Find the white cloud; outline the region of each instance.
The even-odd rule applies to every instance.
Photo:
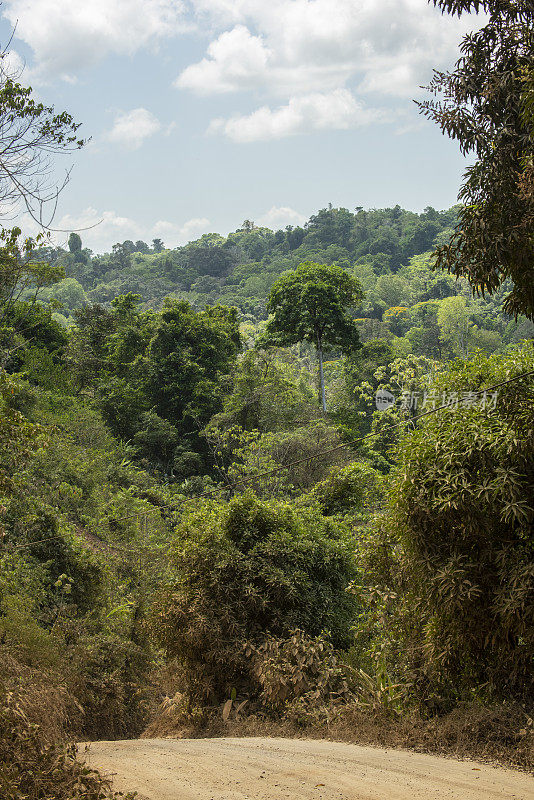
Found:
[[[107,134],[105,138],[114,143],[121,145],[130,150],[135,150],[139,148],[145,140],[161,130],[161,123],[152,113],[143,108],[138,108],[130,111],[117,114],[113,127]]]
[[[175,81],[176,87],[192,89],[200,94],[228,92],[238,89],[252,88],[257,82],[259,76],[265,73],[270,55],[269,51],[264,45],[261,37],[253,36],[246,27],[239,25],[229,31],[223,33],[208,46],[208,56],[200,62],[187,67]]]
[[[16,37],[22,40],[33,50],[36,61],[35,75],[43,78],[58,77],[73,79],[78,71],[94,64],[111,53],[130,55],[143,48],[151,46],[188,28],[184,16],[185,9],[182,0],[79,0],[3,0],[2,13],[16,29]]]
[[[287,97],[296,92],[308,93],[343,87],[350,78],[359,81],[361,91],[377,91],[408,97],[419,91],[417,86],[431,77],[431,68],[450,63],[458,54],[457,46],[462,34],[476,25],[471,17],[453,18],[444,16],[425,0],[313,0],[191,0],[199,19],[223,31],[209,44],[205,59],[184,69],[174,85],[203,94],[254,88]]]
[[[283,206],[278,207],[274,206],[257,220],[257,224],[275,230],[282,229],[289,225],[294,226],[299,226],[304,224],[307,220],[306,216],[289,207]]]
[[[80,233],[84,247],[88,247],[96,253],[110,252],[113,244],[129,239],[134,241],[142,240],[150,244],[153,238],[161,238],[167,247],[175,247],[186,243],[209,231],[211,223],[207,218],[193,218],[180,224],[160,219],[154,223],[141,223],[131,218],[123,216],[112,210],[99,211],[90,206],[78,214],[66,214],[54,221],[53,226],[56,232],[52,233],[52,243],[56,246],[66,247],[68,236],[72,230]],[[38,225],[25,213],[18,222],[26,235],[34,235],[39,232]]]
[[[133,219],[122,216],[111,210],[100,212],[91,206],[78,215],[67,214],[54,223],[54,227],[65,231],[75,230],[80,233],[84,246],[91,248],[95,252],[102,252],[106,250],[110,251],[113,244],[129,239],[137,240],[141,238],[139,227]]]
[[[123,241],[127,239],[141,239],[140,226],[132,219],[118,215],[115,211],[108,211],[100,212],[91,205],[78,214],[65,214],[60,218],[53,219],[53,231],[51,235],[51,241],[54,246],[66,246],[68,236],[71,231],[76,231],[80,233],[84,246],[91,248],[95,252],[109,251],[114,243]],[[39,232],[39,228],[33,219],[25,213],[21,218],[19,223],[25,235],[34,235]]]
[[[162,220],[155,223],[151,230],[151,238],[158,237],[163,238],[166,244],[171,243],[174,245],[187,243],[199,237],[204,233],[209,232],[211,223],[209,219],[204,218],[193,218],[180,225]]]
[[[181,226],[179,233],[179,242],[188,242],[200,236],[205,233],[209,232],[211,224],[208,218],[193,218]]]
[[[25,63],[17,51],[13,50],[9,50],[4,55],[2,59],[2,69],[7,75],[15,80],[19,80],[25,68]]]
[[[164,131],[164,136],[169,136],[176,128],[176,122],[174,121],[167,125]]]
[[[200,95],[205,95],[266,88],[273,93],[285,96],[289,92],[308,91],[312,88],[325,90],[337,88],[349,78],[351,70],[347,64],[323,64],[288,62],[281,58],[277,50],[267,46],[264,37],[252,34],[248,28],[238,24],[232,30],[221,33],[208,47],[207,56],[199,62],[184,69],[174,82],[176,88],[191,90]]]
[[[237,115],[227,119],[220,118],[213,120],[210,126],[210,133],[221,132],[236,142],[248,142],[277,139],[292,135],[306,133],[313,130],[342,129],[356,128],[375,122],[390,122],[393,118],[392,113],[379,109],[368,109],[355,99],[350,91],[341,88],[329,93],[316,93],[290,98],[287,104],[274,109],[264,106],[248,115]]]

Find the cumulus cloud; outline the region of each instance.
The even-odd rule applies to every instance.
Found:
[[[188,242],[196,238],[205,233],[209,232],[211,225],[210,220],[206,218],[193,218],[182,225],[179,232],[179,240],[182,242]]]
[[[210,126],[210,133],[223,133],[235,142],[248,142],[277,139],[314,130],[345,129],[360,127],[375,122],[385,122],[393,120],[393,116],[390,112],[380,109],[365,108],[348,90],[340,88],[330,93],[316,93],[289,98],[288,103],[273,109],[265,105],[248,115],[237,115],[226,119],[220,118],[213,120]]]
[[[101,212],[90,205],[79,214],[68,213],[53,220],[54,231],[52,235],[52,243],[56,246],[66,246],[68,235],[70,231],[78,231],[82,237],[83,245],[97,252],[109,251],[114,243],[123,241],[127,239],[139,239],[140,226],[133,219],[122,216],[111,210]],[[25,214],[21,217],[20,224],[26,235],[34,235],[39,232],[39,228],[33,219],[29,215]]]
[[[298,63],[292,59],[288,64],[276,49],[268,46],[264,37],[252,34],[246,26],[239,25],[220,34],[208,47],[206,57],[184,69],[174,82],[174,87],[191,90],[200,95],[204,95],[265,88],[275,94],[285,95],[289,92],[309,91],[310,87],[318,89],[334,89],[347,80],[351,71],[347,64],[318,64],[311,62]]]
[[[282,229],[289,225],[294,226],[299,226],[304,224],[307,220],[306,216],[291,208],[286,206],[274,206],[257,220],[257,224],[275,230]]]
[[[161,130],[161,123],[152,113],[143,108],[138,108],[130,111],[117,114],[113,127],[107,134],[105,138],[112,142],[122,146],[130,150],[136,150],[143,144],[145,140]]]
[[[153,238],[161,238],[167,247],[175,247],[186,243],[209,231],[211,223],[207,218],[194,218],[181,223],[159,220],[153,223],[140,222],[129,217],[123,216],[112,210],[100,211],[90,205],[79,214],[66,214],[54,221],[55,232],[52,237],[53,245],[66,247],[69,232],[76,231],[80,233],[84,247],[88,247],[96,253],[109,252],[113,244],[129,239],[134,241],[142,240],[150,244]],[[35,221],[25,213],[18,222],[27,235],[36,235],[39,231]]]
[[[253,87],[287,96],[296,92],[324,91],[344,86],[348,79],[357,79],[361,91],[377,91],[408,97],[431,75],[431,67],[450,63],[457,53],[457,46],[462,34],[473,27],[473,19],[444,17],[425,0],[318,0],[220,0],[192,0],[197,16],[224,30],[209,45],[204,59],[186,68],[177,79],[176,85],[202,94],[235,91]]]
[[[15,28],[17,38],[23,40],[33,51],[36,60],[35,73],[43,78],[58,77],[73,79],[78,71],[94,64],[111,53],[130,55],[143,48],[151,46],[188,28],[184,14],[185,9],[182,0],[71,0],[3,0],[2,13]]]
[[[179,244],[184,244],[197,238],[203,234],[209,232],[211,223],[209,219],[203,217],[201,218],[193,218],[180,225],[178,224],[163,220],[158,221],[151,229],[151,234],[152,238],[158,237],[164,239],[165,243],[172,242],[174,245]]]
[[[443,15],[426,0],[231,0],[91,0],[4,0],[1,13],[13,24],[17,22],[16,36],[31,48],[35,58],[31,70],[32,78],[75,80],[78,72],[110,54],[130,55],[197,27],[211,37],[203,57],[185,67],[173,82],[176,88],[204,95],[252,92],[261,95],[264,105],[249,113],[212,121],[210,131],[222,131],[237,142],[279,138],[308,130],[353,127],[383,118],[379,112],[366,110],[360,98],[378,94],[398,98],[415,97],[420,85],[430,80],[433,67],[445,68],[456,59],[461,36],[484,21],[465,14],[459,19]],[[324,109],[333,111],[330,125],[324,120]]]
[[[17,51],[13,50],[9,50],[4,55],[2,61],[2,70],[9,76],[15,80],[19,80],[25,68],[25,63]]]
[[[262,74],[266,71],[270,54],[260,37],[252,35],[246,27],[239,25],[221,35],[209,45],[206,58],[201,61],[186,68],[176,80],[175,87],[193,89],[201,95],[215,92],[223,93],[241,89],[253,88]]]

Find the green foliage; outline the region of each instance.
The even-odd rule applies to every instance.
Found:
[[[436,72],[428,89],[435,95],[440,94],[443,100],[429,100],[419,104],[423,113],[438,124],[443,132],[459,142],[462,154],[473,154],[476,160],[466,171],[459,197],[463,204],[459,210],[459,223],[449,243],[438,248],[436,262],[440,267],[466,277],[477,293],[494,293],[508,277],[513,284],[503,308],[509,314],[523,313],[532,319],[534,312],[534,291],[532,277],[533,250],[532,227],[534,211],[533,171],[534,138],[525,105],[526,97],[524,80],[531,68],[534,46],[534,10],[530,0],[514,0],[504,3],[491,0],[443,0],[436,3],[445,11],[459,14],[472,8],[483,9],[489,17],[480,30],[465,37],[461,45],[462,55],[451,73]]]
[[[0,561],[2,569],[2,578],[0,582],[0,634],[3,645],[2,650],[16,656],[19,662],[31,667],[48,670],[59,670],[65,656],[65,649],[63,639],[57,632],[46,627],[36,617],[40,604],[46,604],[46,590],[44,586],[48,577],[44,568],[38,569],[21,559],[17,559],[11,555],[3,555]]]
[[[19,395],[16,384],[4,374],[0,373],[0,497],[13,489],[13,476],[29,459],[40,432],[39,428],[29,422],[17,408],[14,402]]]
[[[460,695],[484,686],[486,692],[502,696],[532,696],[532,660],[534,656],[534,572],[532,527],[534,516],[533,376],[500,388],[495,398],[490,397],[485,408],[479,403],[462,404],[430,417],[404,439],[400,451],[400,462],[393,491],[389,525],[390,536],[401,544],[399,587],[403,596],[397,612],[408,669],[423,696],[436,692]],[[534,369],[532,347],[526,346],[510,350],[505,357],[486,357],[480,354],[466,362],[457,361],[438,381],[437,390],[460,393],[474,391]]]
[[[56,301],[65,312],[67,314],[78,308],[81,308],[87,304],[87,296],[81,283],[73,277],[67,277],[40,292],[40,299],[47,302]]]
[[[323,370],[323,349],[337,348],[343,352],[350,352],[359,346],[358,328],[347,313],[362,297],[361,287],[357,280],[339,267],[307,261],[300,264],[297,269],[284,274],[272,287],[268,300],[268,310],[274,315],[268,322],[264,336],[259,340],[259,345],[288,345],[303,341],[312,342],[318,353],[322,409],[326,413],[325,388]]]
[[[146,721],[148,704],[147,676],[152,657],[150,646],[141,633],[143,602],[157,588],[160,572],[164,571],[158,552],[169,532],[161,513],[149,514],[165,500],[155,481],[129,464],[124,451],[111,437],[98,413],[79,401],[38,388],[33,390],[33,404],[24,401],[24,387],[5,377],[5,407],[0,418],[7,441],[0,440],[0,455],[9,469],[0,491],[2,534],[0,553],[0,648],[16,656],[21,664],[52,671],[56,681],[63,681],[86,712],[87,731],[92,736],[138,735]],[[113,542],[127,540],[130,549],[121,554],[113,548]],[[147,583],[144,564],[150,551],[151,581]],[[14,404],[40,421],[38,425],[26,419]]]
[[[68,243],[69,251],[72,253],[76,253],[81,251],[82,247],[82,241],[80,235],[72,231],[69,236]]]
[[[76,696],[83,705],[85,718],[84,723],[84,733],[89,739],[108,738],[132,738],[139,735],[147,724],[150,707],[150,689],[147,677],[151,662],[149,651],[137,642],[129,640],[122,635],[103,632],[80,639],[74,653],[71,668],[73,672],[73,688]]]
[[[0,233],[0,306],[0,368],[9,368],[11,372],[19,370],[24,349],[31,341],[33,345],[44,347],[50,352],[58,352],[65,346],[67,339],[65,331],[52,317],[51,310],[40,305],[37,300],[45,287],[59,280],[64,274],[63,268],[35,258],[34,252],[37,242],[42,239],[42,234],[36,240],[29,238],[22,240],[20,228],[14,228],[10,230],[3,229]]]
[[[273,285],[282,274],[307,261],[342,267],[360,282],[365,294],[356,311],[361,341],[379,337],[390,341],[393,333],[404,340],[396,345],[402,352],[441,358],[452,353],[442,342],[434,313],[425,318],[412,319],[411,309],[421,303],[441,300],[452,295],[469,295],[468,283],[432,270],[430,249],[447,242],[454,230],[458,208],[440,212],[428,207],[421,215],[396,208],[352,212],[345,209],[323,208],[302,228],[274,232],[251,224],[225,237],[210,233],[184,247],[156,252],[142,242],[127,241],[115,247],[113,253],[93,257],[88,250],[65,251],[60,248],[40,247],[35,256],[64,268],[67,275],[82,285],[89,301],[110,305],[118,295],[132,293],[141,296],[144,308],[161,309],[167,296],[190,303],[196,311],[219,304],[236,307],[249,326],[267,318],[267,297]],[[490,349],[500,346],[493,331],[503,334],[510,321],[500,311],[500,302],[511,287],[509,280],[492,298],[469,303],[469,321],[481,331],[474,337],[472,345]],[[408,318],[384,317],[388,309],[402,306],[408,309]],[[77,289],[59,301],[69,304],[86,302]],[[53,296],[56,290],[44,290],[43,296]],[[523,321],[511,325],[514,332]]]
[[[466,301],[463,297],[456,296],[444,299],[440,305],[437,314],[437,322],[443,337],[447,340],[451,341],[456,352],[460,355],[465,357],[468,353],[468,346],[470,329],[469,316]]]
[[[42,223],[46,216],[45,210],[48,201],[51,205],[53,218],[58,194],[62,187],[55,187],[50,180],[51,168],[48,158],[51,153],[58,153],[80,148],[86,143],[78,137],[79,126],[67,112],[55,113],[54,108],[35,101],[32,95],[32,89],[17,83],[9,64],[9,53],[5,48],[0,54],[0,174],[0,200],[4,208],[4,217],[13,204],[21,203],[35,220]]]
[[[388,711],[393,711],[398,714],[402,714],[404,697],[404,687],[400,684],[393,683],[382,660],[378,664],[375,673],[371,675],[359,667],[357,674],[359,684],[358,695],[359,703],[365,707],[369,707],[374,711],[381,709]]]
[[[281,432],[245,431],[238,426],[222,428],[215,425],[222,420],[215,418],[213,425],[208,428],[205,434],[212,447],[216,468],[226,485],[232,486],[238,494],[251,488],[261,497],[290,496],[309,491],[322,478],[333,464],[344,463],[351,455],[341,444],[341,439],[337,430],[322,420]]]
[[[349,352],[357,347],[359,343],[357,329],[347,313],[348,309],[356,304],[362,297],[361,288],[358,282],[340,267],[331,266],[309,262],[303,262],[294,270],[283,275],[272,288],[268,300],[268,308],[273,314],[273,318],[268,323],[266,331],[266,339],[272,343],[287,345],[302,341],[312,342],[318,349],[330,347]]]
[[[30,385],[36,385],[50,391],[68,393],[72,388],[71,376],[65,367],[53,352],[49,351],[46,347],[30,346],[25,348],[22,353],[22,362],[21,366],[24,374]]]
[[[220,381],[230,370],[235,360],[240,344],[240,340],[235,309],[230,309],[221,306],[207,309],[203,312],[194,312],[187,303],[169,303],[164,310],[148,349],[148,372],[145,391],[161,417],[179,422],[183,431],[190,433],[207,423],[212,415],[221,409]]]
[[[2,243],[0,250],[0,322],[8,314],[14,304],[23,297],[25,292],[31,292],[35,294],[41,289],[63,277],[64,272],[60,265],[51,265],[47,261],[39,260],[34,257],[34,251],[43,238],[41,234],[35,239],[30,238],[22,239],[21,229],[16,227],[12,229],[2,229],[0,236]]]
[[[532,620],[532,428],[527,393],[504,391],[495,409],[453,408],[425,422],[398,447],[399,435],[421,409],[409,403],[410,392],[469,391],[513,374],[533,361],[527,348],[505,351],[509,344],[533,335],[534,327],[524,318],[515,323],[499,310],[509,282],[490,298],[472,299],[467,281],[431,271],[430,248],[443,243],[456,224],[457,209],[412,214],[399,208],[370,211],[324,208],[303,227],[274,232],[248,221],[226,237],[210,233],[182,248],[166,249],[161,241],[116,243],[111,253],[93,257],[74,233],[66,252],[6,233],[0,285],[0,330],[4,365],[18,377],[0,376],[0,647],[24,670],[46,671],[85,711],[80,737],[136,736],[144,728],[153,698],[152,675],[164,660],[174,683],[186,693],[183,704],[228,702],[241,710],[245,693],[254,707],[304,720],[316,713],[313,705],[352,701],[397,714],[408,694],[428,702],[487,692],[521,695],[528,683]],[[316,409],[313,367],[314,348],[331,350],[323,369],[332,409],[327,417]],[[386,388],[404,401],[382,414],[375,407],[376,389]],[[470,362],[453,362],[443,376],[444,360],[470,352]],[[208,501],[195,496],[208,492],[228,498]],[[389,492],[391,509],[376,516]],[[474,348],[506,354],[488,359]],[[63,302],[64,319],[51,314]]]
[[[382,495],[382,480],[380,474],[365,461],[357,461],[343,467],[335,467],[331,468],[326,478],[314,485],[311,495],[316,498],[322,513],[326,516],[342,514],[351,514],[375,507]]]
[[[29,303],[25,301],[15,303],[6,318],[6,323],[12,328],[19,338],[15,340],[16,347],[14,352],[7,362],[7,366],[10,372],[17,372],[21,365],[29,345],[42,348],[56,357],[56,364],[68,341],[68,334],[63,327],[53,319],[51,310],[36,303]]]
[[[403,421],[408,421],[422,411],[429,410],[425,405],[425,393],[429,393],[434,380],[442,367],[440,363],[423,356],[410,355],[395,359],[391,348],[384,346],[380,341],[372,340],[365,345],[367,358],[350,359],[345,366],[343,378],[345,384],[340,399],[343,404],[337,415],[342,422],[348,421],[353,431],[372,435],[357,446],[358,452],[380,471],[387,471],[394,459],[394,446],[398,440]],[[396,402],[385,410],[376,410],[376,395],[378,390],[386,390],[394,396]],[[352,399],[353,409],[346,408]]]
[[[316,415],[313,392],[296,359],[276,355],[272,352],[253,349],[247,351],[239,362],[234,376],[232,392],[225,400],[223,414],[214,418],[212,425],[238,425],[247,430],[272,431],[283,430],[296,423],[302,423]]]
[[[197,312],[188,303],[168,300],[160,314],[139,311],[139,297],[130,293],[113,299],[112,312],[99,306],[88,307],[76,314],[78,324],[72,335],[69,356],[79,388],[92,389],[105,420],[114,434],[133,443],[140,460],[170,477],[184,477],[202,467],[203,444],[198,435],[214,414],[222,409],[223,396],[241,344],[235,309],[219,306]]]
[[[252,690],[251,663],[244,650],[244,642],[259,646],[268,634],[283,638],[296,628],[313,637],[326,631],[334,647],[345,646],[350,640],[350,627],[354,606],[354,600],[345,590],[354,573],[348,542],[341,531],[314,511],[296,512],[289,504],[259,501],[253,494],[247,494],[226,504],[206,502],[199,509],[185,513],[177,531],[174,555],[176,581],[160,597],[154,608],[154,629],[168,656],[177,659],[183,671],[184,689],[197,699],[221,700],[228,697],[233,686],[244,692]]]

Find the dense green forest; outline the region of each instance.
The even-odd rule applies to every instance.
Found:
[[[468,282],[431,268],[431,252],[449,239],[457,223],[457,207],[440,213],[429,207],[421,215],[396,208],[376,210],[324,208],[311,217],[306,226],[273,231],[246,220],[241,228],[225,237],[215,234],[207,234],[183,247],[167,250],[160,239],[149,245],[128,240],[113,246],[111,254],[94,255],[84,247],[79,234],[70,234],[68,248],[42,248],[37,256],[65,270],[65,279],[42,293],[43,299],[60,303],[55,319],[65,325],[79,307],[92,304],[108,306],[119,294],[139,294],[139,308],[160,310],[166,297],[185,300],[198,310],[218,303],[238,308],[242,322],[255,325],[267,318],[266,302],[270,288],[281,273],[307,261],[342,266],[359,280],[366,294],[362,303],[354,308],[354,315],[361,320],[362,338],[409,338],[396,344],[400,354],[409,352],[434,357],[471,346],[491,351],[532,332],[528,324],[518,327],[500,312],[503,297],[511,284],[504,285],[499,293],[486,300],[472,298]],[[458,343],[442,321],[440,345],[437,318],[441,300],[458,295],[465,301],[445,303],[444,309],[458,309],[457,314],[468,321],[469,335],[465,343]],[[422,332],[421,328],[435,329],[436,337]]]
[[[30,257],[47,264],[53,278],[67,276],[41,289],[36,303],[27,288],[6,312],[12,319],[14,342],[18,328],[25,333],[6,365],[7,372],[22,372],[33,385],[57,385],[59,372],[77,396],[97,408],[112,434],[128,444],[135,462],[172,483],[187,478],[216,479],[209,439],[202,433],[217,413],[247,429],[261,429],[260,411],[252,409],[252,394],[260,389],[263,358],[276,382],[290,381],[298,386],[306,412],[297,404],[296,417],[316,417],[314,395],[319,391],[314,350],[304,337],[291,348],[261,350],[266,328],[268,294],[281,275],[309,261],[340,268],[354,279],[360,290],[349,311],[360,342],[343,356],[338,343],[326,347],[324,365],[328,411],[340,435],[354,438],[381,424],[373,398],[379,387],[424,392],[428,372],[436,373],[455,357],[467,357],[473,352],[495,353],[534,335],[534,325],[526,317],[510,318],[500,308],[510,282],[490,297],[473,297],[468,282],[431,268],[431,251],[450,236],[456,222],[456,210],[417,214],[397,208],[371,211],[325,208],[312,217],[304,228],[273,232],[248,222],[226,238],[209,234],[183,247],[168,251],[158,239],[151,246],[127,241],[113,247],[113,253],[95,257],[82,247],[80,235],[71,233],[68,250],[38,248]],[[388,469],[387,442],[375,442],[374,464]],[[282,419],[268,423],[281,430],[291,423],[287,407]]]
[[[179,689],[190,703],[216,705],[236,693],[264,713],[281,713],[277,671],[265,677],[260,664],[283,658],[284,642],[298,631],[300,649],[332,648],[322,691],[328,694],[339,681],[347,698],[366,692],[397,708],[416,701],[449,704],[482,686],[489,700],[526,691],[532,647],[523,619],[530,544],[520,544],[530,524],[531,430],[528,425],[532,381],[517,381],[497,394],[484,389],[533,370],[532,322],[503,314],[499,302],[508,285],[490,298],[473,298],[467,281],[431,269],[431,251],[455,224],[455,212],[355,211],[327,208],[315,215],[304,229],[273,232],[248,224],[227,238],[208,236],[176,250],[125,242],[106,256],[92,256],[72,234],[69,250],[23,249],[15,238],[4,247],[2,421],[2,643],[18,664],[62,676],[67,696],[85,710],[81,724],[87,737],[134,735],[147,723],[159,692]],[[327,412],[320,409],[315,337],[298,328],[307,315],[305,284],[318,292],[328,326],[324,330]],[[496,618],[487,612],[508,590],[516,600],[504,637],[485,645]],[[277,298],[291,287],[290,307],[298,310],[277,335]],[[500,565],[500,547],[512,537],[519,542],[514,569]],[[483,513],[487,540],[475,561],[471,559]],[[289,692],[300,709],[312,688],[305,683]],[[403,697],[380,690],[383,670],[392,686],[405,685]],[[378,409],[374,398],[380,389],[396,398],[386,410]],[[446,402],[448,408],[418,424],[413,418]],[[335,654],[342,650],[352,672],[342,676]],[[403,600],[392,617],[390,602],[403,585]],[[461,546],[450,537],[461,518]],[[409,687],[424,684],[419,699]],[[469,527],[474,497],[479,507]],[[448,655],[433,653],[439,642]]]
[[[493,211],[511,198],[506,182],[488,180],[468,189],[487,192],[475,213],[467,203],[445,211],[324,207],[302,227],[273,231],[248,221],[226,237],[210,233],[182,247],[167,249],[161,240],[117,243],[109,254],[92,254],[74,232],[66,248],[52,247],[44,236],[26,240],[18,228],[3,229],[0,247],[0,784],[7,798],[105,798],[109,788],[60,744],[66,738],[137,737],[148,725],[154,734],[229,730],[228,725],[282,723],[328,736],[340,720],[358,736],[358,719],[373,718],[381,742],[411,719],[413,744],[496,757],[531,767],[534,763],[534,493],[534,324],[532,235],[511,201],[505,213],[516,214],[511,255]],[[81,146],[73,120],[29,101],[29,91],[3,78],[3,104],[59,145]],[[534,114],[526,99],[514,121],[516,190],[531,202]],[[490,150],[478,152],[478,172],[510,171],[510,144],[497,138]],[[527,89],[514,90],[516,104],[533,95],[528,73],[520,73]],[[478,69],[477,41],[462,68]],[[498,254],[486,246],[486,225],[491,225]],[[440,107],[426,106],[439,122]]]

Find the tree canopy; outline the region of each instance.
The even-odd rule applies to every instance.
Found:
[[[476,162],[467,168],[460,192],[459,224],[449,242],[436,251],[436,265],[467,278],[477,294],[494,293],[510,277],[513,285],[504,303],[504,310],[516,316],[521,313],[534,318],[534,282],[532,278],[534,251],[532,224],[534,217],[534,132],[529,108],[534,54],[534,6],[530,0],[434,0],[443,11],[458,15],[471,11],[486,11],[489,21],[480,30],[465,37],[461,46],[462,55],[452,72],[436,72],[428,90],[441,99],[429,99],[419,104],[423,114],[437,123],[445,134],[458,141],[463,155],[474,154]]]
[[[324,348],[337,348],[346,354],[359,346],[358,328],[347,312],[362,298],[362,290],[358,281],[341,267],[315,263],[310,261],[301,263],[296,269],[281,276],[273,286],[269,295],[267,308],[273,315],[267,325],[264,343],[288,345],[301,341],[309,341],[316,347],[319,358],[322,403],[326,411],[322,359]]]

